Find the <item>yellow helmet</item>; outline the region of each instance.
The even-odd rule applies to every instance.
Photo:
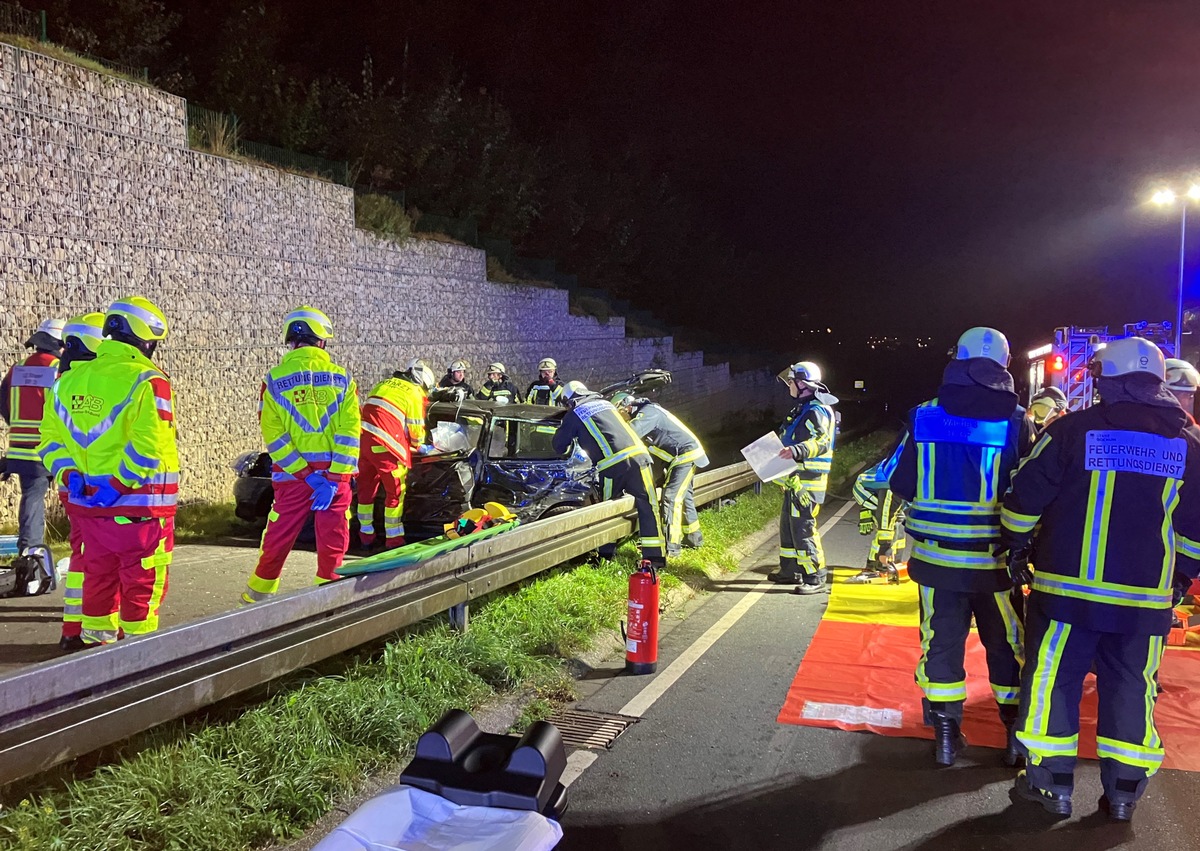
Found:
[[[306,305],[302,305],[287,315],[284,320],[283,339],[284,343],[303,338],[311,338],[319,340],[333,339],[333,329],[331,320],[325,313],[313,307]]]
[[[105,315],[99,312],[95,312],[74,317],[67,321],[61,333],[65,342],[74,336],[89,352],[96,353],[103,336],[103,326],[105,322]]]
[[[119,300],[111,305],[105,318],[103,329],[106,336],[117,338],[121,336],[132,337],[143,342],[156,342],[165,339],[168,333],[168,324],[165,316],[155,304],[140,295]]]

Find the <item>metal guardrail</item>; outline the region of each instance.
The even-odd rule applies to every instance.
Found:
[[[412,570],[380,572],[298,591],[248,608],[231,611],[71,657],[26,668],[0,680],[0,785],[24,778],[391,633],[436,614],[458,608],[464,626],[468,603],[633,532],[635,515],[631,498],[625,497],[533,523],[434,558]],[[747,464],[741,463],[697,474],[694,486],[696,503],[708,503],[752,485],[757,480]]]

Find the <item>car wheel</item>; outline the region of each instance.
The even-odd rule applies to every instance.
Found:
[[[548,518],[562,515],[573,511],[581,506],[567,505],[563,505],[557,505],[544,512],[539,519],[544,518]]]

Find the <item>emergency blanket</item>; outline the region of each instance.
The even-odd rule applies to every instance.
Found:
[[[804,657],[776,721],[783,723],[869,732],[891,736],[932,739],[932,731],[922,724],[921,692],[913,680],[920,652],[917,586],[910,581],[897,585],[855,585],[834,581],[828,608]],[[1200,771],[1200,646],[1168,647],[1159,672],[1161,690],[1154,715],[1166,748],[1165,768]],[[985,654],[977,635],[973,630],[966,645],[967,695],[962,729],[970,744],[1002,749],[1006,737],[988,681]],[[1094,759],[1097,706],[1094,675],[1089,675],[1083,687],[1079,757]]]

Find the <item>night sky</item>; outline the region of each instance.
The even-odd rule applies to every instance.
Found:
[[[547,133],[568,120],[615,144],[630,138],[660,151],[742,246],[768,254],[776,276],[732,294],[719,308],[743,334],[761,314],[764,334],[785,339],[803,320],[841,332],[933,334],[940,343],[970,324],[995,324],[1024,346],[1057,326],[1173,317],[1179,216],[1143,204],[1158,179],[1185,180],[1200,164],[1200,5],[1182,0],[1067,0],[995,3],[844,1],[822,3],[694,0],[525,0],[521,2],[297,2],[287,4],[294,55],[353,75],[369,46],[380,77],[398,74],[406,34],[413,73],[451,55],[473,82],[495,92],[531,133]],[[443,9],[435,24],[412,32],[411,7]],[[203,37],[191,13],[178,40]],[[1200,263],[1200,207],[1189,257]],[[167,2],[190,13],[208,3]]]

